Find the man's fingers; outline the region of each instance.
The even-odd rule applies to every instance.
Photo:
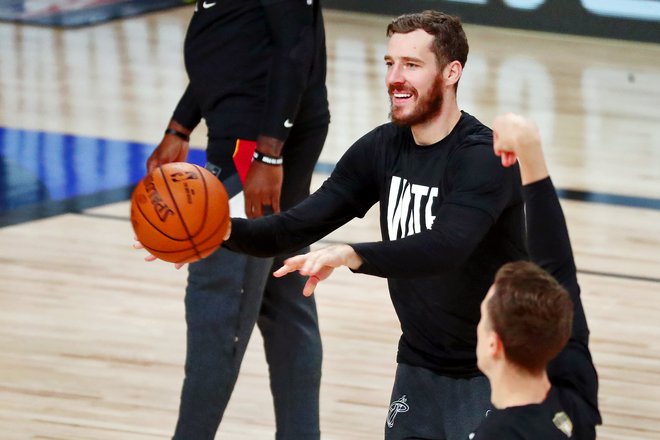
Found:
[[[263,207],[260,203],[252,204],[251,211],[248,216],[250,218],[259,218],[263,216]]]
[[[307,257],[299,270],[302,275],[314,275],[320,270],[323,265],[320,260],[318,256],[310,252]]]
[[[322,271],[324,267],[326,267],[328,262],[324,259],[318,259],[313,260],[308,267],[306,267],[304,272],[301,272],[305,275],[312,275],[316,276]]]
[[[301,257],[303,257],[302,255],[298,256],[292,257],[284,261],[284,265],[277,270],[272,274],[276,277],[281,277],[291,272],[297,271],[300,267],[302,261]]]
[[[517,160],[516,154],[512,152],[504,152],[502,156],[504,166],[507,167],[511,166],[515,164]]]
[[[274,272],[273,271],[273,276],[278,277],[278,278],[283,276],[295,270],[286,265],[285,265],[281,267]]]
[[[294,256],[287,259],[281,267],[272,274],[276,277],[281,277],[291,272],[297,271],[302,275],[310,276],[303,289],[304,296],[310,296],[319,282],[328,278],[335,268],[343,264],[338,259],[336,250],[329,248],[317,251],[314,251],[307,254]]]
[[[253,219],[258,218],[262,216],[262,208],[260,203],[251,198],[246,198],[245,207],[246,215],[248,219]]]
[[[273,213],[279,213],[280,211],[280,200],[279,193],[272,198],[272,200],[271,205]]]
[[[158,166],[157,160],[153,158],[150,158],[147,162],[147,167],[146,165],[147,171],[147,175],[151,174]]]
[[[250,219],[258,218],[268,214],[280,212],[280,202],[279,198],[264,199],[257,197],[246,197],[245,204],[246,216]]]
[[[185,162],[187,158],[189,147],[189,143],[184,141],[181,146],[181,148],[175,160],[177,162]]]
[[[304,287],[303,291],[303,295],[307,297],[311,296],[314,292],[316,287],[320,281],[318,277],[314,276],[310,276],[307,281]]]
[[[135,243],[134,241],[133,246],[133,248],[138,249],[146,249],[142,243],[140,242],[136,236],[134,236]],[[144,261],[148,262],[152,262],[157,260],[158,258],[152,254],[148,254],[144,257]],[[175,267],[177,270],[184,266],[186,264],[182,263],[177,263],[176,262]]]

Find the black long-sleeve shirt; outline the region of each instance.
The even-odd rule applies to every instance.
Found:
[[[479,306],[500,266],[509,261],[526,258],[520,178],[517,167],[504,169],[492,152],[492,131],[464,112],[458,123],[447,137],[433,145],[417,146],[409,129],[391,124],[380,126],[357,141],[340,160],[332,174],[317,192],[289,211],[253,221],[233,219],[231,238],[225,245],[234,250],[261,256],[293,251],[312,243],[354,218],[364,216],[373,204],[380,202],[381,242],[353,244],[354,248],[364,261],[358,272],[387,277],[391,297],[402,327],[397,361],[456,377],[469,377],[481,374],[476,365],[476,326],[479,320]]]
[[[526,211],[529,253],[532,260],[556,278],[568,290],[574,305],[574,319],[572,335],[567,345],[549,365],[548,375],[553,387],[543,403],[526,405],[491,411],[474,436],[474,440],[519,440],[523,439],[536,440],[566,439],[570,437],[581,440],[595,439],[595,425],[601,423],[597,400],[598,379],[588,347],[589,332],[581,300],[574,259],[564,216],[551,179],[547,178],[523,187]]]
[[[203,116],[208,126],[210,138],[233,138],[254,139],[261,134],[285,140],[292,125],[306,123],[324,124],[329,121],[329,115],[325,83],[326,57],[325,38],[321,8],[318,0],[228,0],[209,2],[198,0],[195,11],[187,31],[184,47],[185,64],[189,79],[189,84],[173,115],[173,119],[190,129],[194,128]]]

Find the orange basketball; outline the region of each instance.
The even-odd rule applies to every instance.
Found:
[[[176,162],[161,166],[145,177],[139,182],[131,197],[131,222],[137,238],[150,253],[162,260],[177,263],[187,263],[196,261],[206,257],[212,253],[220,246],[227,231],[230,222],[227,192],[221,182],[206,169],[190,163]]]

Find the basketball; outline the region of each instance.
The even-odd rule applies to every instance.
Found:
[[[162,260],[175,263],[190,263],[206,257],[215,251],[221,244],[228,229],[230,220],[227,192],[221,182],[206,169],[190,163],[176,162],[160,166],[140,181],[133,192],[131,199],[131,222],[138,241],[153,255]]]

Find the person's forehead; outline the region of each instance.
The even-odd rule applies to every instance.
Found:
[[[434,37],[422,29],[418,29],[408,33],[396,33],[391,36],[388,43],[388,54],[391,56],[419,56],[425,54],[432,54],[432,47],[431,45]]]

